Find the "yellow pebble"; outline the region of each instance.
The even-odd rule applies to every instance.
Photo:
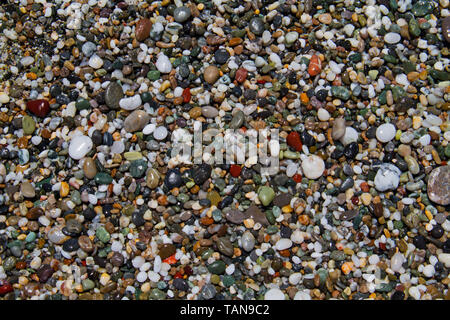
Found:
[[[25,240],[26,236],[26,234],[20,234],[17,238],[17,239],[22,241]]]
[[[414,116],[413,119],[413,128],[416,130],[420,128],[421,127],[422,119],[422,118],[418,116]]]
[[[62,183],[61,181],[60,196],[62,197],[66,197],[69,193],[69,187],[68,183],[67,183],[63,181]]]
[[[390,238],[391,236],[389,230],[385,228],[383,231],[386,237],[386,238]]]
[[[165,80],[161,85],[161,86],[159,90],[162,93],[168,88],[170,87],[170,82],[169,80]]]
[[[145,282],[141,287],[141,291],[145,293],[145,292],[149,292],[151,288],[150,284],[149,282]]]
[[[346,246],[343,250],[343,251],[346,255],[350,255],[350,256],[354,254],[354,251],[351,249],[347,247]]]
[[[204,8],[204,4],[203,3],[199,3],[197,6],[198,11],[199,10],[203,10]]]
[[[364,205],[367,206],[371,203],[372,197],[370,193],[364,193],[361,195],[361,199]]]
[[[289,213],[293,211],[293,209],[289,206],[291,205],[287,205],[282,207],[282,212],[285,213]]]
[[[429,220],[432,220],[433,219],[433,215],[432,214],[429,210],[425,210],[425,214]]]
[[[253,228],[254,224],[255,224],[254,220],[250,218],[251,219],[246,219],[243,221],[245,226],[247,226],[245,227],[249,229]]]

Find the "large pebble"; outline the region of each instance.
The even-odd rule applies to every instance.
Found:
[[[245,251],[249,252],[254,249],[255,243],[255,238],[251,232],[249,231],[245,231],[241,238],[242,247]]]
[[[386,143],[390,141],[395,137],[396,131],[395,126],[390,123],[386,123],[379,126],[376,131],[376,135],[377,139],[381,142]]]
[[[72,138],[72,139],[69,146],[69,153],[70,157],[76,160],[78,160],[82,158],[89,152],[90,152],[93,147],[93,143],[90,137],[83,135],[79,135]]]
[[[435,169],[431,172],[428,179],[427,190],[429,199],[434,202],[440,205],[445,206],[450,204],[450,165],[445,165],[447,166],[442,166]]]
[[[332,136],[333,140],[337,140],[341,139],[344,135],[346,131],[346,123],[344,118],[338,118],[334,120],[332,130]]]
[[[135,34],[136,40],[141,41],[143,41],[149,37],[152,25],[151,21],[147,18],[142,18],[137,22],[135,30]]]
[[[33,198],[36,194],[35,189],[31,183],[27,181],[24,181],[21,185],[20,191],[25,198]]]
[[[150,120],[150,116],[145,111],[141,110],[135,110],[129,115],[127,117],[124,122],[124,129],[128,132],[134,132],[142,130],[148,123]]]
[[[158,58],[155,64],[159,72],[160,71],[162,73],[169,73],[172,69],[172,65],[168,57],[162,53],[158,55]]]
[[[325,169],[325,164],[322,158],[319,157],[315,155],[310,155],[304,160],[303,160],[301,165],[304,176],[309,179],[317,179],[322,176],[323,173]]]
[[[344,135],[340,138],[341,143],[345,146],[353,142],[357,142],[358,138],[358,133],[354,128],[350,127],[347,127],[346,126]]]
[[[218,79],[220,75],[219,73],[219,69],[215,66],[209,66],[204,69],[203,76],[205,81],[210,84],[214,84]]]
[[[106,105],[112,109],[119,109],[120,105],[119,103],[123,97],[124,95],[122,88],[122,87],[119,83],[112,81],[108,86],[106,89],[105,94],[105,101]]]
[[[279,289],[275,288],[272,288],[266,292],[264,296],[264,300],[285,300],[285,296],[283,292]]]
[[[401,172],[395,165],[388,163],[383,163],[378,170],[374,180],[376,190],[383,192],[389,190],[393,190],[397,188],[399,184]]]
[[[137,109],[140,105],[141,107],[142,101],[140,95],[137,94],[132,97],[122,98],[119,102],[120,107],[125,110],[129,110],[129,111]]]
[[[292,245],[293,244],[291,240],[286,238],[281,238],[283,239],[278,240],[276,244],[275,243],[275,248],[280,251],[283,250],[289,249]]]

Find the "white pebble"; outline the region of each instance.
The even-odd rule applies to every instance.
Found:
[[[395,136],[396,132],[395,127],[393,124],[389,123],[386,123],[379,126],[376,131],[376,136],[379,141],[385,143],[391,141]]]
[[[274,288],[267,291],[264,296],[264,300],[285,300],[285,296],[283,292],[280,289]]]

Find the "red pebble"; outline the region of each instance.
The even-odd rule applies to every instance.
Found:
[[[240,174],[242,169],[241,166],[233,164],[230,167],[230,174],[234,177],[238,177]]]
[[[4,295],[5,294],[13,291],[13,288],[11,284],[7,283],[1,286],[0,287],[0,295]]]
[[[313,55],[310,60],[310,62],[308,68],[308,72],[310,76],[315,76],[320,73],[321,69],[321,66],[319,58],[317,55]]]
[[[302,149],[302,144],[299,133],[294,131],[290,132],[286,140],[288,145],[297,151],[301,151]]]
[[[178,271],[174,276],[175,279],[179,278],[183,278],[183,277],[180,271]]]
[[[351,200],[354,205],[358,205],[359,201],[359,198],[357,196],[353,196]]]
[[[293,180],[297,183],[300,183],[302,180],[302,175],[300,174],[294,174],[293,178],[292,176]]]
[[[176,257],[175,259],[175,254],[163,260],[163,262],[169,264],[169,265],[174,264],[177,262]]]
[[[48,101],[44,99],[39,99],[37,100],[28,101],[27,104],[27,108],[30,112],[39,117],[45,117],[50,111],[50,106]]]
[[[185,88],[183,91],[182,95],[183,97],[183,102],[186,103],[190,102],[191,98],[190,88]]]
[[[236,72],[235,76],[235,80],[240,83],[244,82],[246,80],[248,73],[248,71],[244,68],[239,68]]]

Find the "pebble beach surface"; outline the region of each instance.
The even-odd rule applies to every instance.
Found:
[[[164,0],[160,1],[68,0],[11,0],[0,6],[0,299],[95,300],[147,299],[218,300],[406,300],[450,299],[450,214],[450,145],[449,0],[277,0]],[[223,135],[225,130],[278,129],[280,142],[270,141],[270,154],[279,158],[279,171],[271,176],[261,174],[266,158],[240,163],[215,164],[210,154],[203,154],[203,163],[194,165],[169,156],[175,142],[191,138],[198,122],[204,134],[212,138]]]

